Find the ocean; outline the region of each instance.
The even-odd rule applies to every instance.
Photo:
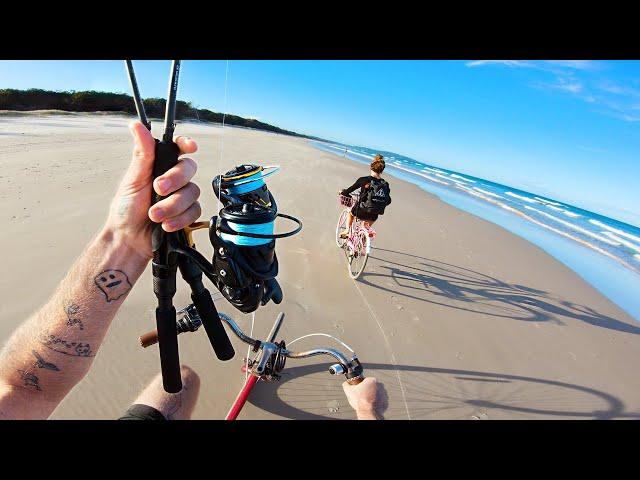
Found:
[[[368,165],[376,152],[384,155],[387,167],[384,173],[410,182],[431,193],[453,206],[492,222],[535,244],[562,262],[640,322],[640,228],[563,202],[480,178],[423,163],[396,153],[373,150],[365,147],[315,142],[311,142],[315,147]]]

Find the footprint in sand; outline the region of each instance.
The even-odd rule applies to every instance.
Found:
[[[392,296],[391,299],[392,302],[397,309],[402,310],[405,308],[400,304],[398,299],[394,296]]]
[[[337,400],[333,400],[327,403],[327,405],[328,411],[331,413],[336,413],[340,410],[339,403]]]
[[[470,417],[473,420],[488,420],[489,418],[488,414],[487,414],[484,412],[478,412]]]

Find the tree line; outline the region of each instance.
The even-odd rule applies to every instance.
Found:
[[[57,110],[75,112],[121,112],[135,115],[136,111],[132,96],[127,94],[95,91],[51,91],[40,89],[0,89],[0,110],[24,111],[41,110]],[[208,122],[223,123],[223,114],[206,109],[198,109],[189,102],[178,100],[176,106],[176,120],[184,119]],[[318,140],[322,139],[286,130],[254,119],[241,117],[236,115],[226,114],[224,118],[225,124],[250,128]],[[145,98],[143,102],[148,117],[163,118],[166,104],[166,100],[162,98]]]

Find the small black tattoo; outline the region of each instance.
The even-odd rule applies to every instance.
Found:
[[[68,318],[67,325],[70,326],[78,325],[80,330],[83,330],[84,328],[83,322],[78,318],[73,318],[79,313],[80,307],[74,303],[70,303],[65,309]]]
[[[90,344],[79,342],[70,342],[60,338],[55,335],[52,335],[47,332],[40,334],[39,341],[40,343],[50,349],[59,353],[71,356],[86,357],[94,357]]]
[[[39,384],[39,378],[33,373],[22,370],[17,370],[20,374],[22,381],[23,379],[25,387],[34,387],[38,391],[42,391],[42,390]]]
[[[120,270],[105,270],[99,274],[94,278],[94,282],[101,292],[105,295],[107,302],[111,302],[120,298],[126,294],[130,290],[132,286],[126,274]]]
[[[34,367],[48,369],[46,370],[59,371],[61,370],[54,364],[46,361],[34,350],[32,350],[32,354],[36,357],[36,362],[34,363]]]
[[[170,420],[174,420],[174,415],[179,411],[182,406],[182,392],[175,394],[175,396],[170,400],[170,404],[168,408],[167,419]]]

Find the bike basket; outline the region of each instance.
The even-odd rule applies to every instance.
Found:
[[[355,194],[357,195],[349,196],[339,195],[339,201],[340,205],[342,205],[346,207],[352,207],[358,199],[359,195]]]

